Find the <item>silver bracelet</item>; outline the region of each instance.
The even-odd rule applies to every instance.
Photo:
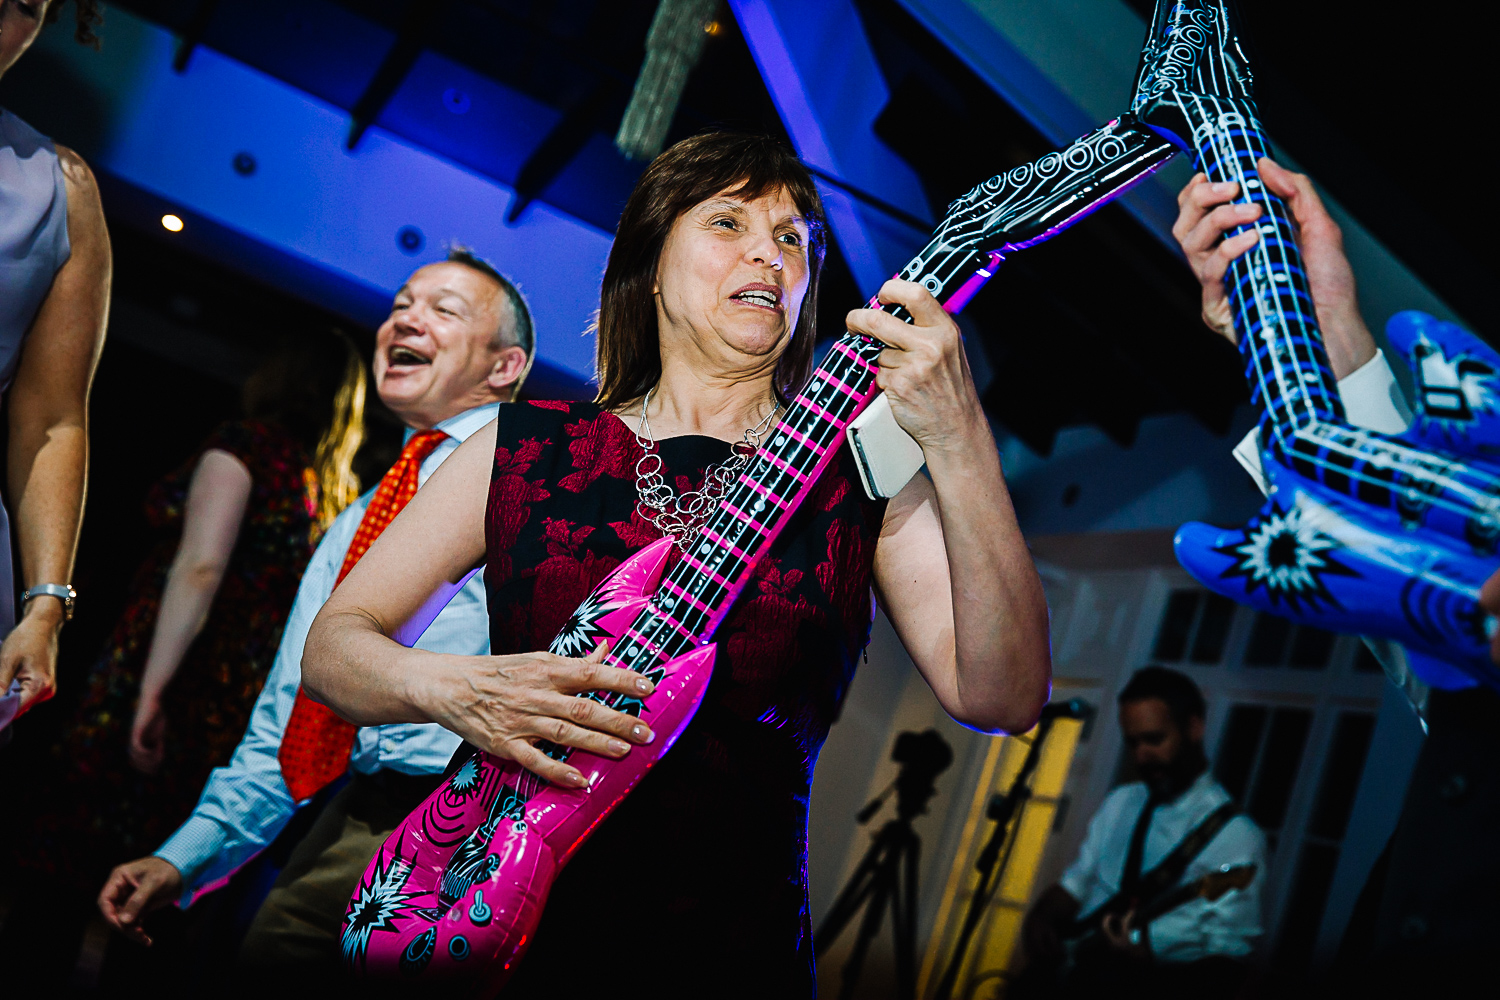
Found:
[[[27,602],[36,597],[43,596],[50,596],[59,599],[63,605],[65,622],[72,620],[77,593],[71,585],[46,583],[34,586],[26,590],[21,597],[21,602],[23,610]]]

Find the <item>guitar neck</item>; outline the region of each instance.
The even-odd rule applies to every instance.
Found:
[[[1231,235],[1258,229],[1261,239],[1230,265],[1226,285],[1254,405],[1262,409],[1263,419],[1279,429],[1342,420],[1345,415],[1319,328],[1290,212],[1284,201],[1267,189],[1259,174],[1258,161],[1269,152],[1251,106],[1226,106],[1214,117],[1217,127],[1204,133],[1197,147],[1201,165],[1210,182],[1232,181],[1241,187],[1235,202],[1260,205],[1261,217]]]

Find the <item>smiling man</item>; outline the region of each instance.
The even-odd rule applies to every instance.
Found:
[[[493,419],[499,404],[517,393],[534,356],[533,326],[526,304],[514,286],[484,261],[458,248],[445,261],[418,269],[397,294],[377,337],[373,368],[379,397],[409,428],[403,454],[374,490],[346,509],[326,533],[303,578],[274,666],[230,766],[214,771],[193,814],[155,854],[117,867],[99,894],[104,919],[139,943],[150,944],[142,916],[176,899],[184,904],[246,863],[280,834],[297,810],[334,782],[350,774],[294,850],[247,933],[240,955],[245,966],[264,973],[296,969],[316,975],[338,968],[340,920],[361,872],[388,832],[431,791],[461,739],[436,725],[392,725],[356,729],[300,693],[300,664],[308,627],[337,584],[415,492],[460,443]],[[475,576],[440,614],[417,644],[421,648],[451,654],[488,655],[488,618],[482,580]]]

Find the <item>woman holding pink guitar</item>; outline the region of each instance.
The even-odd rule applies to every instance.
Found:
[[[346,920],[345,956],[357,970],[372,964],[383,935],[400,934],[402,972],[496,966],[475,983],[486,993],[510,976],[504,996],[653,990],[661,995],[811,995],[813,980],[805,869],[806,807],[813,766],[870,633],[872,589],[938,700],[957,721],[988,732],[1027,730],[1047,699],[1051,673],[1043,590],[1019,530],[955,323],[926,287],[892,279],[879,292],[882,309],[853,310],[847,326],[874,345],[866,358],[840,343],[848,370],[869,371],[870,386],[856,392],[827,360],[809,382],[825,222],[811,178],[789,149],[765,138],[710,133],[679,143],[650,165],[625,208],[604,279],[598,329],[600,394],[596,403],[538,402],[502,406],[497,422],[465,443],[386,531],[324,607],[309,636],[303,667],[306,689],[355,723],[438,722],[484,752],[461,765],[437,795],[458,803],[468,788],[487,788],[480,865],[460,873],[454,852],[427,909],[402,882],[415,865],[396,835],[374,862]],[[634,755],[662,763],[609,793],[618,808],[553,851],[569,866],[520,905],[546,908],[536,931],[502,954],[475,944],[507,905],[486,877],[549,819],[539,802],[580,800],[609,786],[609,767]],[[899,423],[921,446],[928,467],[889,502],[866,500],[841,433],[812,425],[867,402],[877,380]],[[458,658],[406,648],[389,638],[438,589],[484,563],[494,656]],[[604,625],[601,581],[655,544],[632,631]],[[673,731],[657,720],[656,691],[689,676],[688,659],[702,675]]]

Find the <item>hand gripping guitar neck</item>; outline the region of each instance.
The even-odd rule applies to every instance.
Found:
[[[877,393],[875,360],[883,344],[848,332],[837,341],[683,557],[666,570],[672,541],[664,538],[642,549],[615,570],[580,606],[550,647],[556,653],[577,656],[609,639],[609,664],[642,672],[658,685],[644,701],[596,692],[586,696],[647,719],[660,738],[616,761],[553,745],[542,749],[577,766],[591,782],[585,791],[550,786],[513,763],[482,752],[474,755],[393,832],[371,861],[346,912],[341,943],[346,962],[357,973],[447,982],[457,991],[491,995],[501,987],[526,949],[557,873],[583,841],[681,734],[704,696],[716,651],[709,641],[770,544],[834,457],[847,425]],[[930,242],[902,272],[956,312],[978,291],[1005,253],[1048,238],[1141,179],[1176,153],[1172,144],[1118,119],[1064,149],[995,177],[955,201]],[[443,588],[396,637],[413,643],[461,584]],[[908,322],[904,309],[887,307]]]
[[[1403,315],[1392,322],[1391,337],[1412,356],[1419,375],[1431,377],[1416,428],[1403,435],[1382,435],[1347,423],[1322,341],[1287,206],[1260,181],[1256,164],[1268,149],[1253,103],[1250,74],[1225,0],[1158,0],[1141,63],[1133,109],[1144,124],[1193,154],[1210,180],[1238,182],[1241,200],[1260,204],[1259,242],[1231,265],[1225,279],[1252,400],[1259,407],[1262,461],[1272,485],[1266,505],[1245,528],[1225,531],[1194,523],[1182,526],[1174,543],[1181,563],[1208,588],[1256,608],[1330,630],[1388,637],[1406,645],[1414,668],[1430,683],[1450,688],[1483,681],[1500,687],[1500,674],[1488,659],[1485,617],[1476,601],[1481,584],[1497,568],[1496,543],[1500,535],[1500,466],[1495,466],[1492,383],[1500,357],[1463,331]]]

